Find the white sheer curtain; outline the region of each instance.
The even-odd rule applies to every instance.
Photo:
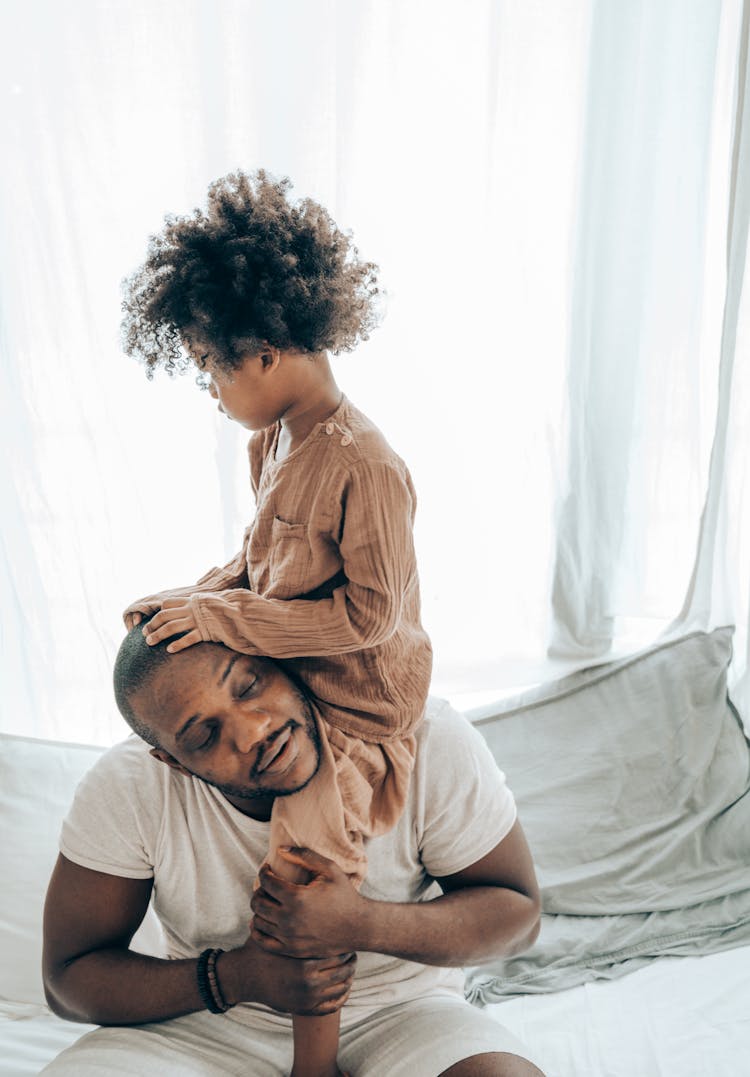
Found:
[[[110,669],[122,630],[119,612],[134,595],[189,580],[234,553],[251,512],[241,432],[226,424],[189,378],[151,382],[118,348],[119,280],[142,259],[147,238],[167,211],[186,212],[202,201],[208,181],[237,167],[290,175],[298,193],[319,198],[380,267],[388,296],[385,323],[357,353],[336,360],[343,389],[380,424],[412,469],[420,496],[418,534],[425,618],[436,648],[435,688],[461,701],[477,691],[494,692],[637,647],[664,632],[731,621],[739,625],[735,678],[744,692],[750,592],[748,302],[744,284],[748,205],[746,73],[742,0],[428,2],[424,0],[139,0],[135,2],[15,0],[0,10],[3,67],[0,283],[1,427],[6,441],[0,484],[0,644],[2,648],[2,730],[106,743],[124,733],[111,698]]]

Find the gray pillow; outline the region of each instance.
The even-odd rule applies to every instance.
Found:
[[[589,669],[470,715],[489,744],[518,800],[519,815],[533,852],[542,889],[544,914],[540,938],[529,953],[470,972],[468,993],[475,1001],[491,1001],[510,993],[559,989],[600,976],[613,977],[664,953],[700,953],[750,942],[750,747],[725,685],[733,628],[726,627],[657,645],[628,659]]]

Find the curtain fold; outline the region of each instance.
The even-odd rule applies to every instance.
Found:
[[[736,101],[726,238],[726,293],[723,313],[718,376],[718,403],[705,502],[700,520],[696,557],[682,607],[670,629],[671,634],[694,627],[703,629],[722,623],[734,623],[736,627],[732,693],[743,714],[748,716],[750,701],[748,670],[748,616],[750,612],[750,575],[747,562],[750,549],[750,506],[748,502],[747,467],[750,427],[750,303],[747,286],[747,251],[750,220],[750,80],[748,76],[748,51],[750,43],[750,2],[744,0],[735,91]]]
[[[714,145],[717,80],[720,76],[721,5],[693,6],[687,19],[682,4],[595,4],[592,21],[572,279],[568,374],[569,439],[567,453],[567,488],[560,500],[552,597],[551,655],[576,662],[607,655],[633,620],[642,621],[642,632],[657,632],[671,615],[690,569],[709,444],[700,421],[701,369],[713,369],[718,359],[717,324],[709,292],[716,273],[722,235],[710,229],[709,204],[722,196],[725,148]],[[702,321],[711,335],[708,348],[701,339]]]
[[[334,362],[342,389],[377,422],[411,467],[419,497],[417,536],[425,621],[436,650],[435,690],[461,703],[633,650],[664,633],[731,620],[739,625],[733,679],[745,694],[750,593],[748,299],[744,284],[750,154],[747,148],[746,11],[740,0],[563,1],[557,4],[486,0],[468,6],[445,0],[276,0],[136,0],[126,5],[104,0],[12,0],[0,7],[0,45],[5,91],[0,100],[0,353],[5,467],[0,472],[0,729],[72,740],[109,742],[125,732],[111,699],[111,666],[123,630],[119,611],[138,594],[189,582],[235,553],[252,512],[242,432],[226,422],[190,377],[152,381],[118,349],[119,283],[140,261],[165,212],[186,213],[202,202],[209,181],[238,167],[291,176],[296,194],[318,198],[382,271],[385,319],[370,341]]]

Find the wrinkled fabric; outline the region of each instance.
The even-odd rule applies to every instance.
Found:
[[[224,568],[211,570],[196,586],[157,593],[129,606],[125,614],[156,610],[166,598],[187,597],[203,640],[222,643],[236,651],[279,659],[290,674],[303,682],[324,720],[319,726],[322,754],[320,768],[306,789],[294,797],[278,798],[274,804],[270,859],[282,844],[308,847],[331,859],[359,883],[365,871],[364,839],[391,829],[402,813],[414,758],[414,732],[424,713],[432,664],[431,644],[420,622],[419,585],[412,533],[417,500],[408,470],[377,428],[344,397],[335,412],[315,426],[303,443],[281,461],[274,459],[280,425],[256,433],[249,445],[251,480],[257,503],[255,517],[245,534],[244,550]]]

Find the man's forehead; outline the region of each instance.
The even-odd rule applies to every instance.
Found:
[[[154,670],[141,691],[137,693],[136,710],[148,710],[141,716],[151,722],[158,721],[163,728],[176,722],[184,709],[220,689],[234,671],[239,669],[259,672],[268,664],[266,659],[242,654],[231,650],[220,644],[200,643],[175,654]]]

